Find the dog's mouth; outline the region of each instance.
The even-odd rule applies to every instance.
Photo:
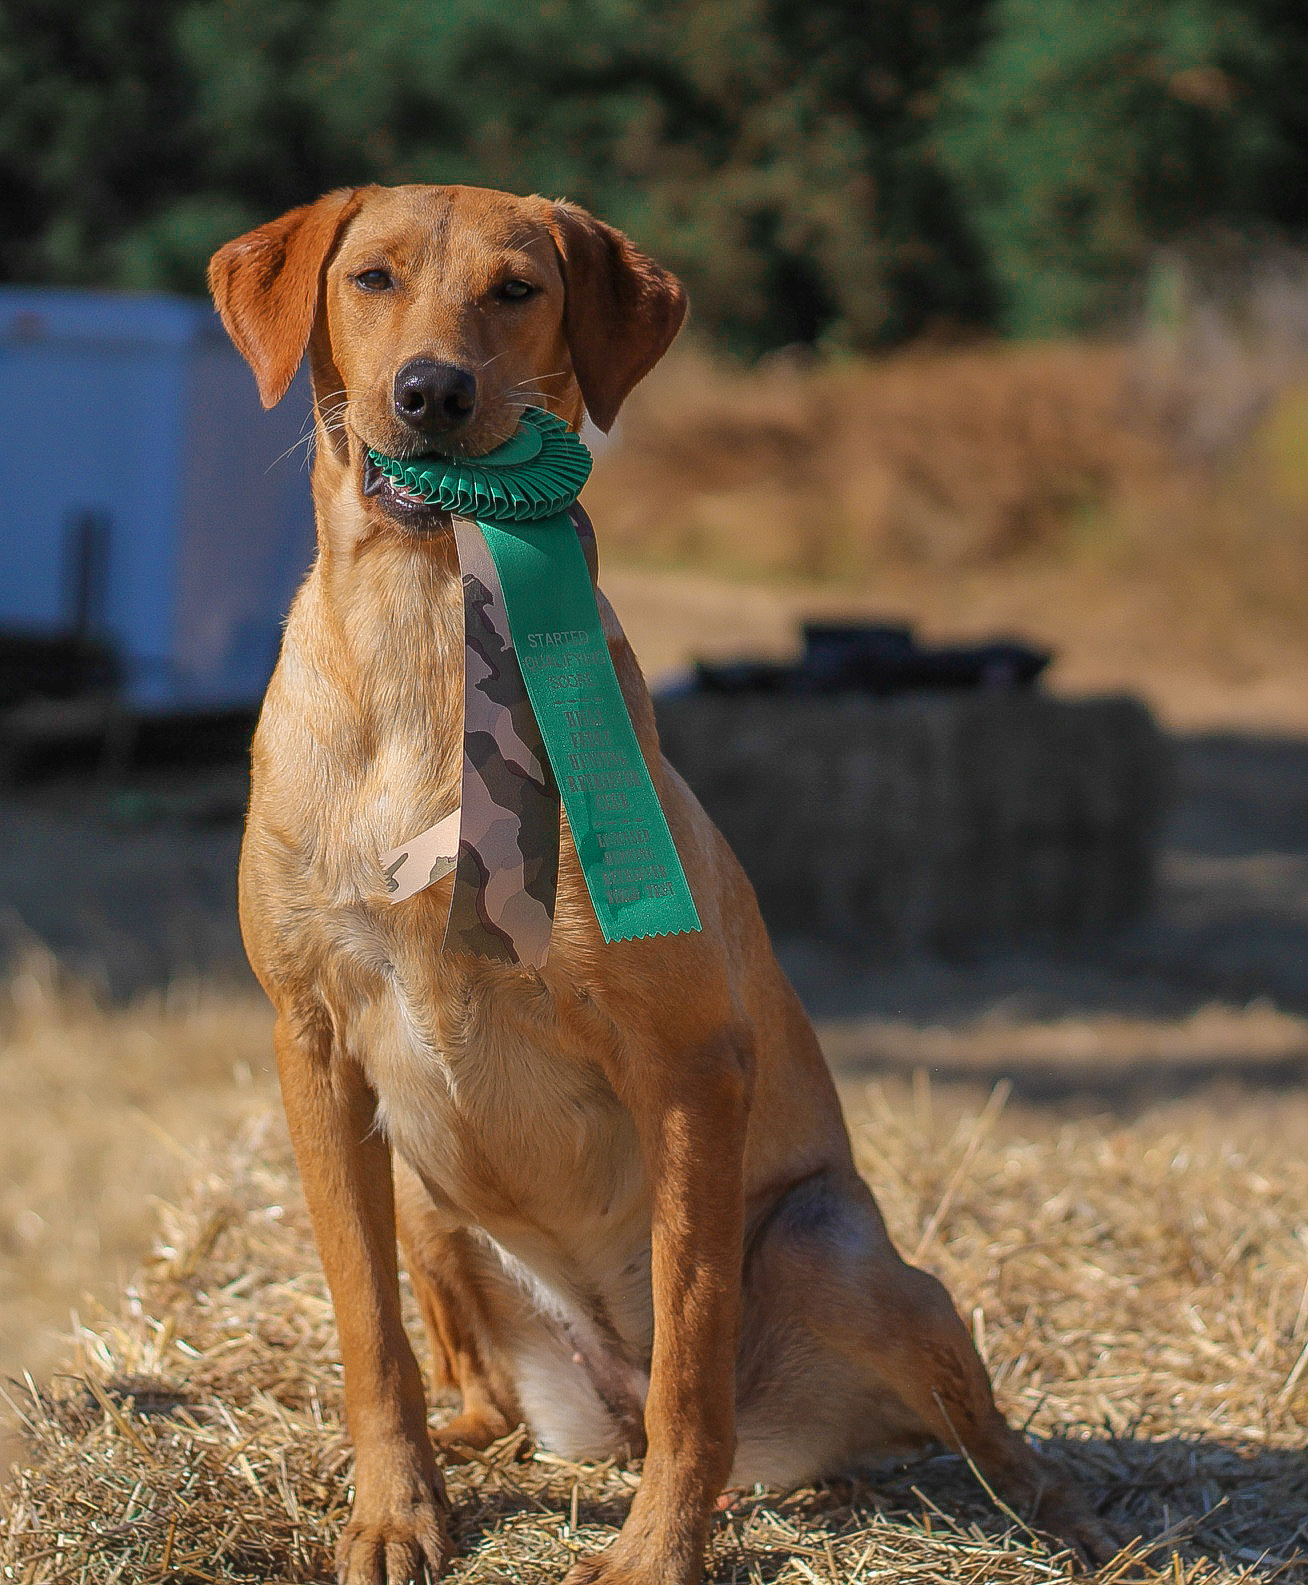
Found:
[[[373,500],[392,520],[416,532],[432,532],[446,527],[449,522],[449,513],[389,478],[365,451],[362,472],[361,490],[365,499]]]
[[[376,504],[391,521],[417,532],[432,532],[448,527],[450,513],[390,477],[372,458],[373,449],[387,454],[384,447],[372,447],[359,435],[363,448],[363,458],[360,487],[364,498]],[[405,463],[418,463],[428,458],[475,463],[478,456],[502,446],[508,437],[491,432],[472,450],[464,440],[447,454],[422,452],[402,457]]]

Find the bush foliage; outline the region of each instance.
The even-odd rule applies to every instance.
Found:
[[[0,274],[8,278],[198,291],[207,253],[236,232],[334,185],[374,180],[464,181],[575,198],[622,226],[689,280],[702,329],[743,352],[792,342],[865,348],[933,330],[992,324],[1024,332],[1087,328],[1111,315],[1154,248],[1208,227],[1298,229],[1308,207],[1308,103],[1298,89],[1308,68],[1308,11],[1299,0],[829,0],[549,0],[518,8],[489,0],[74,0],[10,0],[0,14],[0,191],[10,223],[0,244]]]

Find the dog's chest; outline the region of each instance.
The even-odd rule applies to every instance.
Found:
[[[565,1231],[570,1242],[581,1220],[593,1224],[594,1235],[639,1219],[644,1187],[633,1121],[597,1069],[568,1047],[555,1027],[546,993],[526,996],[515,978],[499,991],[482,976],[474,992],[456,970],[410,978],[397,966],[356,1010],[347,1038],[379,1098],[379,1120],[394,1145],[440,1204],[459,1220],[475,1222],[513,1246]]]
[[[403,691],[415,718],[399,723],[393,708],[357,765],[341,749],[318,764],[308,742],[300,778],[318,776],[313,807],[330,815],[330,839],[309,828],[300,844],[313,911],[295,909],[277,940],[312,972],[341,1041],[363,1068],[378,1099],[378,1120],[395,1148],[452,1220],[479,1225],[535,1270],[571,1265],[569,1250],[591,1249],[601,1259],[627,1258],[648,1236],[647,1194],[634,1124],[572,1030],[562,1031],[550,996],[536,976],[464,958],[447,958],[442,945],[451,884],[448,878],[391,909],[381,862],[381,852],[416,835],[456,807],[460,746],[442,712],[415,685]],[[286,726],[295,722],[284,687],[275,695]]]

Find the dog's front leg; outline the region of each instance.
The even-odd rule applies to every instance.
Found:
[[[340,1585],[410,1585],[442,1573],[450,1549],[441,1513],[446,1497],[428,1433],[422,1377],[401,1321],[390,1147],[376,1127],[376,1099],[357,1064],[333,1051],[329,1033],[302,1034],[279,1018],[275,1041],[286,1115],[321,1258],[332,1296],[342,1350],[347,1419],[357,1456],[353,1513],[336,1549]]]
[[[651,1182],[654,1342],[645,1420],[648,1444],[641,1484],[622,1532],[606,1552],[577,1562],[565,1585],[694,1585],[701,1578],[710,1517],[734,1459],[735,1366],[739,1325],[743,1230],[743,1155],[748,1110],[750,1054],[746,1039],[733,1029],[694,1050],[680,1051],[673,1072],[653,1062],[624,1096],[635,1117]]]

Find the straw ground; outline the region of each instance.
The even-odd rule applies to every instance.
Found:
[[[1308,1580],[1308,1159],[1308,1097],[1233,1090],[1155,1107],[1133,1118],[1005,1107],[1006,1090],[935,1092],[923,1076],[854,1087],[849,1105],[859,1157],[901,1244],[950,1283],[1009,1413],[1039,1441],[1050,1464],[1076,1470],[1129,1546],[1100,1578],[1234,1585],[1238,1580]],[[330,1544],[348,1509],[350,1474],[334,1327],[278,1117],[271,1111],[248,1122],[237,1142],[199,1165],[187,1195],[162,1211],[158,1244],[121,1306],[81,1325],[65,1369],[44,1389],[29,1382],[10,1389],[28,1444],[0,1517],[0,1577],[16,1581],[251,1582],[330,1579]],[[942,1454],[797,1493],[750,1492],[717,1521],[708,1578],[720,1582],[1041,1581],[1071,1577],[1071,1564],[991,1501],[963,1460]],[[578,1551],[603,1545],[621,1521],[639,1470],[569,1464],[538,1451],[520,1433],[451,1471],[458,1582],[557,1580]]]

